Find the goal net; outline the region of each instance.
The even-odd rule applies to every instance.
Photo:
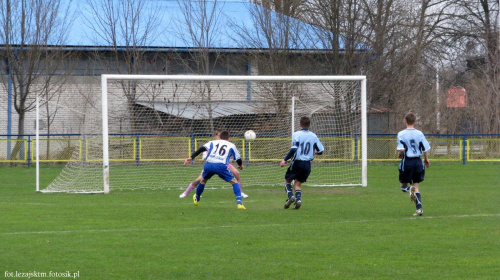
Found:
[[[42,98],[39,103],[37,138],[34,144],[37,162],[37,177],[42,172],[53,173],[54,178],[48,185],[42,186],[42,192],[110,192],[108,190],[156,188],[184,189],[200,174],[203,162],[200,155],[191,165],[184,166],[183,161],[202,145],[213,139],[215,130],[224,129],[230,132],[230,139],[239,149],[245,168],[240,171],[243,188],[254,186],[282,186],[286,169],[278,166],[291,147],[291,133],[300,129],[299,120],[303,115],[311,118],[311,130],[317,134],[325,148],[325,153],[314,158],[311,176],[305,184],[309,186],[366,186],[366,78],[362,76],[206,76],[154,75],[101,75],[101,85],[83,88],[76,86],[63,94]],[[226,183],[214,177],[206,187],[230,187]],[[243,135],[246,130],[255,130],[257,138],[250,142],[244,139]]]

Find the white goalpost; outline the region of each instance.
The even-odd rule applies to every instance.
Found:
[[[239,148],[245,168],[240,172],[243,188],[255,186],[282,186],[285,170],[279,167],[279,163],[291,147],[291,133],[298,130],[300,116],[311,117],[311,130],[317,134],[325,147],[325,153],[315,158],[311,175],[305,184],[309,186],[367,186],[367,131],[366,76],[214,76],[192,75],[131,75],[107,74],[101,76],[100,82],[73,83],[59,96],[42,99],[37,107],[36,141],[32,150],[36,152],[37,176],[37,192],[107,193],[111,190],[157,188],[183,189],[201,173],[203,163],[200,156],[190,166],[183,166],[183,160],[203,144],[212,139],[215,129],[230,130],[231,141]],[[40,186],[40,172],[55,172],[49,184]],[[246,141],[242,135],[248,130],[254,130],[258,135],[254,141]],[[225,187],[224,181],[210,180],[208,187]]]

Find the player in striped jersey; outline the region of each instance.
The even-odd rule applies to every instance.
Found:
[[[184,192],[179,195],[180,198],[183,198],[187,196],[192,190],[196,188],[198,184],[202,181],[203,177],[202,178],[203,171],[203,169],[200,175],[200,176],[190,183],[189,185]],[[230,163],[227,166],[233,175],[234,175],[240,186],[241,189],[243,187],[242,186],[240,174],[238,170]],[[214,136],[216,140],[220,140],[220,134],[223,130],[219,129],[215,131],[215,136]],[[204,151],[206,152],[203,152],[203,160],[205,160],[208,153],[208,151]],[[248,198],[248,195],[242,192],[241,190],[241,194],[242,198]]]
[[[243,206],[240,186],[238,182],[227,166],[232,158],[237,162],[239,169],[243,169],[242,161],[239,152],[234,144],[229,141],[229,131],[222,131],[220,134],[220,140],[214,140],[210,141],[204,145],[185,160],[184,165],[191,163],[194,158],[205,151],[208,151],[207,157],[202,174],[203,180],[197,185],[196,193],[193,197],[194,205],[198,205],[207,182],[213,175],[217,175],[222,179],[232,185],[234,193],[236,197],[237,207],[240,211],[247,209]]]
[[[404,120],[407,128],[399,132],[397,136],[398,143],[397,146],[397,150],[400,158],[402,159],[399,165],[399,180],[401,184],[401,190],[404,192],[410,192],[410,200],[416,204],[416,212],[412,215],[417,216],[423,215],[421,195],[419,189],[419,184],[424,180],[425,170],[424,165],[429,168],[430,164],[428,157],[428,153],[431,148],[427,140],[422,132],[414,128],[416,117],[413,113],[406,113]],[[420,158],[424,154],[424,161]]]
[[[291,204],[295,202],[294,209],[299,209],[302,203],[301,198],[302,191],[300,187],[308,178],[311,171],[311,162],[314,158],[314,154],[321,155],[325,149],[315,133],[309,131],[310,125],[310,120],[307,116],[300,119],[300,126],[301,130],[293,133],[292,136],[292,146],[289,152],[280,164],[282,168],[290,158],[292,160],[290,166],[289,166],[285,175],[285,188],[288,198],[284,206],[285,210],[289,208]],[[292,191],[292,181],[294,182]],[[296,192],[294,197],[293,190]]]

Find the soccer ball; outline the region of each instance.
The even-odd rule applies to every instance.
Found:
[[[248,141],[252,141],[256,139],[256,134],[253,130],[249,130],[244,133],[244,138]]]

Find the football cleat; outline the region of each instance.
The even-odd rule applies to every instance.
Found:
[[[415,189],[413,186],[411,186],[410,191],[410,199],[412,203],[415,203],[416,200]]]
[[[242,192],[241,193],[242,198],[247,198],[250,197],[246,194]]]
[[[240,210],[246,210],[246,208],[241,204],[237,204],[237,209]]]
[[[291,196],[286,202],[284,206],[284,209],[288,209],[293,202],[295,202],[295,197],[293,196]]]
[[[301,206],[301,200],[297,200],[295,203],[294,209],[299,209]]]
[[[184,193],[183,193],[179,195],[179,198],[185,198],[187,195]]]
[[[423,214],[423,210],[421,209],[417,209],[415,213],[414,212],[413,216],[422,216]]]
[[[194,194],[193,197],[193,201],[195,206],[198,206],[199,202],[196,198],[196,194]]]

